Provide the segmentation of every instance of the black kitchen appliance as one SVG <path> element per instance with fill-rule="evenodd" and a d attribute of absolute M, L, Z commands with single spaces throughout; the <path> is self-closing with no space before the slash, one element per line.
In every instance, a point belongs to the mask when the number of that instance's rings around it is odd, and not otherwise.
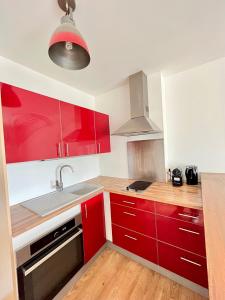
<path fill-rule="evenodd" d="M 197 185 L 198 183 L 198 177 L 197 166 L 187 166 L 185 171 L 186 179 L 186 183 L 189 185 Z"/>
<path fill-rule="evenodd" d="M 152 183 L 153 182 L 145 181 L 136 181 L 134 182 L 125 188 L 129 191 L 130 190 L 134 190 L 135 192 L 142 191 L 148 188 Z"/>
<path fill-rule="evenodd" d="M 17 273 L 18 277 L 19 299 L 22 300 L 51 300 L 77 272 L 84 264 L 83 240 L 82 233 L 82 229 L 80 226 L 81 215 L 76 216 L 76 217 L 37 240 L 21 249 L 16 253 L 17 259 Z"/>
<path fill-rule="evenodd" d="M 172 182 L 173 186 L 181 186 L 183 185 L 182 174 L 182 170 L 178 168 L 174 168 L 176 169 L 173 169 L 172 174 Z"/>

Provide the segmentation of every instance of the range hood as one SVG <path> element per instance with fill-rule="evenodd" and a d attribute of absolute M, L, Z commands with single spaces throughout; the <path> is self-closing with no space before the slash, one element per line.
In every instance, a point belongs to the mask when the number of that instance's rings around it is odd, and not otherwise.
<path fill-rule="evenodd" d="M 160 133 L 161 131 L 149 118 L 148 94 L 148 88 L 147 77 L 142 70 L 139 72 L 134 74 L 129 77 L 130 95 L 131 119 L 114 132 L 112 135 L 123 136 L 133 136 L 138 135 L 149 134 Z"/>

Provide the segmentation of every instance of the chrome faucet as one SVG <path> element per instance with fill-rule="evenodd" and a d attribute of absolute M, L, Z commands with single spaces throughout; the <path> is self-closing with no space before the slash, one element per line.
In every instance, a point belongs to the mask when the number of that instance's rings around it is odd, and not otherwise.
<path fill-rule="evenodd" d="M 59 170 L 59 176 L 60 174 L 59 179 L 60 180 L 56 180 L 56 190 L 59 191 L 63 191 L 63 185 L 62 174 L 62 170 L 65 168 L 70 168 L 71 171 L 74 172 L 74 170 L 72 166 L 70 165 L 62 165 Z"/>

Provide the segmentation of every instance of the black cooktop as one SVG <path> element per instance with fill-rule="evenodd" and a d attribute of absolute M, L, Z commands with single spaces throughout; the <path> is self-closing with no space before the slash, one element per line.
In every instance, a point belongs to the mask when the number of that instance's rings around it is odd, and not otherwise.
<path fill-rule="evenodd" d="M 152 183 L 153 182 L 145 181 L 136 181 L 134 182 L 125 188 L 129 191 L 130 190 L 135 190 L 136 192 L 138 191 L 142 191 L 148 188 Z"/>

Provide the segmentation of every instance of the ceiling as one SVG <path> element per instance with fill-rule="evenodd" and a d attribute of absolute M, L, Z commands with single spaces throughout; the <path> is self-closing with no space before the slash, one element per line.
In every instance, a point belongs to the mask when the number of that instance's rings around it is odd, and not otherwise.
<path fill-rule="evenodd" d="M 57 0 L 47 0 L 43 1 L 31 0 L 15 1 L 1 0 L 0 7 L 0 17 L 1 21 L 0 32 L 0 55 L 26 66 L 32 69 L 94 95 L 104 92 L 114 87 L 122 82 L 131 74 L 142 69 L 148 74 L 160 71 L 167 75 L 176 72 L 181 71 L 217 58 L 225 56 L 225 0 L 142 0 L 137 1 L 129 0 L 77 0 L 77 9 L 75 15 L 76 24 L 89 45 L 92 59 L 90 66 L 80 71 L 70 71 L 62 69 L 52 63 L 48 57 L 48 43 L 51 35 L 58 24 L 63 13 L 57 5 Z"/>

